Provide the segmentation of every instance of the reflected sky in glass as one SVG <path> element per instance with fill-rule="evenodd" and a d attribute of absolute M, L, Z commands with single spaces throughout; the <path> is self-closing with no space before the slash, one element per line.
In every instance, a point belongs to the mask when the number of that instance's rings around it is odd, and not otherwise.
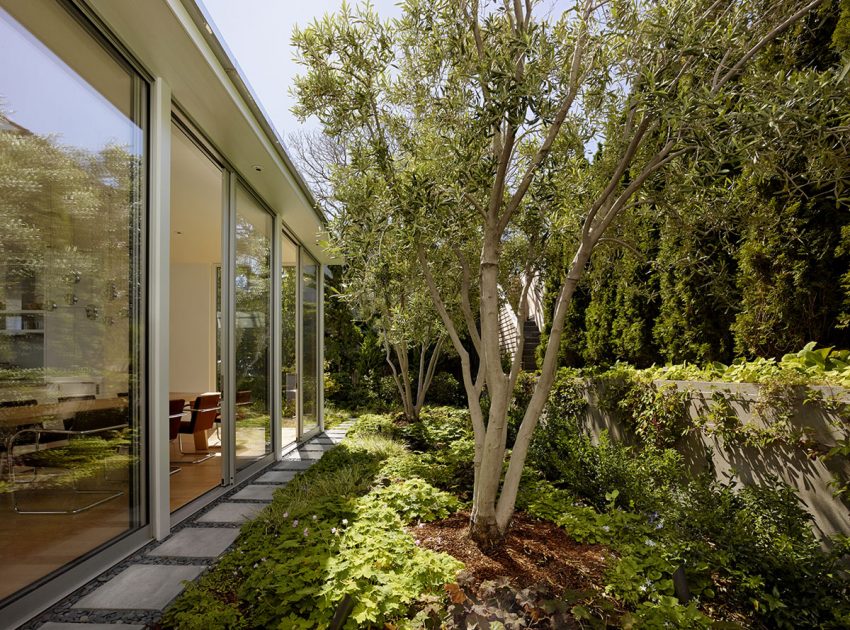
<path fill-rule="evenodd" d="M 33 133 L 44 136 L 53 136 L 57 145 L 71 146 L 96 152 L 111 144 L 131 149 L 133 144 L 133 132 L 136 128 L 123 113 L 43 44 L 26 31 L 10 14 L 0 8 L 0 44 L 3 60 L 14 60 L 0 64 L 0 114 Z"/>

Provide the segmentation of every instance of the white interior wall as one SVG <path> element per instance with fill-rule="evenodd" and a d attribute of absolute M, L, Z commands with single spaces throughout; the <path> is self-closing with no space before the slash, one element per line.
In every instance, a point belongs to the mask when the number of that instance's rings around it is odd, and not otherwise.
<path fill-rule="evenodd" d="M 214 314 L 215 309 L 213 289 L 215 265 L 203 263 L 171 263 L 170 311 L 170 391 L 198 393 L 215 390 L 215 343 Z"/>

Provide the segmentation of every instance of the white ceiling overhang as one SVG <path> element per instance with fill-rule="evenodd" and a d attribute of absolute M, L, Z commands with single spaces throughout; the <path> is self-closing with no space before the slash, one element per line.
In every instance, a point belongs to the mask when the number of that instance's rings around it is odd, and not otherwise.
<path fill-rule="evenodd" d="M 320 261 L 327 264 L 336 262 L 320 245 L 327 237 L 323 218 L 308 190 L 287 156 L 283 147 L 224 48 L 214 35 L 212 27 L 206 29 L 202 10 L 190 0 L 89 0 L 90 6 L 144 67 L 155 77 L 160 77 L 170 86 L 173 98 L 239 173 L 272 208 L 307 249 Z M 280 55 L 289 54 L 282 46 Z"/>

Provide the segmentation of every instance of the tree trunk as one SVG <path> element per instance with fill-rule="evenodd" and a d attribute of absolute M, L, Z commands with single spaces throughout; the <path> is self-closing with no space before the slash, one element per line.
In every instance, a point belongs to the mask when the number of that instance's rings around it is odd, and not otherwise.
<path fill-rule="evenodd" d="M 486 551 L 497 548 L 502 542 L 506 532 L 501 530 L 498 526 L 496 521 L 495 512 L 487 514 L 473 513 L 471 520 L 469 534 L 471 539 L 477 544 L 479 548 Z"/>

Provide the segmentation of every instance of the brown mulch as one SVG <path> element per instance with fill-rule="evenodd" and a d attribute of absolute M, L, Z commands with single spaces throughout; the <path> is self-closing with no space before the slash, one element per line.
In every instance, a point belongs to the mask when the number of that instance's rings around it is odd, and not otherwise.
<path fill-rule="evenodd" d="M 532 518 L 522 513 L 516 513 L 503 544 L 493 551 L 484 552 L 468 537 L 469 513 L 459 512 L 443 520 L 410 527 L 410 532 L 423 547 L 449 554 L 464 563 L 467 571 L 478 583 L 507 576 L 514 587 L 521 589 L 546 584 L 556 596 L 567 590 L 595 590 L 603 587 L 602 575 L 610 553 L 604 546 L 581 544 L 570 538 L 563 529 L 552 523 Z"/>

